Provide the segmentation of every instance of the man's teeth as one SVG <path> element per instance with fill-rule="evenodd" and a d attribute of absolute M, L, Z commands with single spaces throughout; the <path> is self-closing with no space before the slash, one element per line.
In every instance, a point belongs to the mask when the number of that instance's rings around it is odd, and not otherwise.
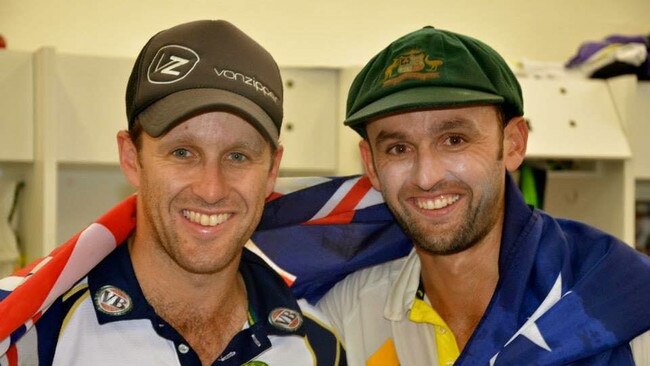
<path fill-rule="evenodd" d="M 451 195 L 449 196 L 442 196 L 435 199 L 421 199 L 417 200 L 417 204 L 419 208 L 429 210 L 440 209 L 452 204 L 457 201 L 461 197 L 458 195 Z"/>
<path fill-rule="evenodd" d="M 188 210 L 183 210 L 183 216 L 192 222 L 197 223 L 204 226 L 215 226 L 222 223 L 228 219 L 232 215 L 228 213 L 208 215 Z"/>

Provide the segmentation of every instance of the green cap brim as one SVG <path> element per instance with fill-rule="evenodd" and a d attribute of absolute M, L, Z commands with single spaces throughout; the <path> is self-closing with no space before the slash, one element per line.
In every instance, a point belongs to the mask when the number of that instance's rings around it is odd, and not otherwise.
<path fill-rule="evenodd" d="M 504 102 L 504 98 L 498 95 L 479 91 L 459 88 L 435 86 L 422 87 L 407 89 L 393 93 L 369 104 L 365 107 L 346 118 L 345 125 L 352 127 L 364 136 L 365 134 L 358 131 L 363 130 L 362 124 L 374 119 L 406 111 L 432 108 L 457 107 L 472 105 L 489 104 L 500 104 Z"/>

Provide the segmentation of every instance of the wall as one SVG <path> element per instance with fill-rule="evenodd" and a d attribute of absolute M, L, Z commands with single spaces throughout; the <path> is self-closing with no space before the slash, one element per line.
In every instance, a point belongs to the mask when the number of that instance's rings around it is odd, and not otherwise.
<path fill-rule="evenodd" d="M 361 65 L 395 38 L 425 25 L 431 25 L 475 36 L 493 46 L 512 64 L 525 59 L 543 61 L 565 62 L 574 54 L 582 42 L 601 39 L 610 34 L 650 34 L 647 17 L 650 13 L 650 0 L 548 0 L 541 3 L 517 0 L 486 1 L 482 0 L 412 0 L 406 3 L 382 0 L 366 1 L 333 0 L 323 1 L 285 0 L 241 0 L 237 1 L 205 0 L 113 0 L 108 2 L 48 0 L 0 0 L 0 34 L 4 35 L 10 49 L 32 51 L 43 46 L 54 46 L 57 52 L 135 58 L 141 47 L 155 32 L 182 22 L 204 18 L 227 19 L 256 39 L 272 53 L 281 66 L 347 67 Z M 340 174 L 353 174 L 361 171 L 356 148 L 357 137 L 350 129 L 342 128 L 338 137 Z M 345 95 L 352 75 L 343 75 L 340 95 Z M 341 100 L 339 114 L 342 121 L 345 100 Z"/>
<path fill-rule="evenodd" d="M 7 40 L 9 48 L 30 51 L 46 45 L 56 47 L 57 52 L 135 57 L 140 48 L 153 33 L 181 22 L 203 18 L 220 18 L 230 20 L 266 47 L 282 66 L 326 66 L 337 67 L 363 64 L 369 58 L 394 38 L 425 25 L 432 25 L 475 36 L 491 44 L 512 62 L 524 59 L 563 61 L 569 58 L 583 41 L 600 39 L 612 33 L 645 34 L 650 32 L 647 20 L 650 13 L 650 0 L 549 0 L 541 2 L 514 0 L 487 1 L 483 0 L 412 0 L 405 3 L 384 0 L 366 1 L 333 0 L 323 1 L 288 0 L 242 0 L 238 1 L 202 0 L 113 0 L 105 2 L 81 0 L 72 1 L 54 0 L 0 0 L 0 32 Z"/>

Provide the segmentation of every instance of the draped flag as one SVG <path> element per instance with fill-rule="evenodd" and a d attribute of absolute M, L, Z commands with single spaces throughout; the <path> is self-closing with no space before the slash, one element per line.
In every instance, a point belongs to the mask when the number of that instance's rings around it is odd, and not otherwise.
<path fill-rule="evenodd" d="M 506 212 L 499 262 L 500 279 L 489 307 L 455 365 L 560 365 L 589 358 L 578 365 L 626 365 L 632 362 L 626 347 L 627 341 L 650 329 L 650 260 L 612 237 L 579 223 L 554 219 L 543 212 L 527 208 L 513 181 L 509 178 L 506 190 Z M 280 178 L 264 210 L 262 220 L 247 247 L 265 259 L 290 285 L 296 296 L 315 302 L 335 283 L 352 271 L 407 255 L 413 246 L 395 222 L 379 193 L 373 190 L 367 177 L 352 176 L 335 178 Z M 136 196 L 131 196 L 44 258 L 0 281 L 0 364 L 3 359 L 16 366 L 18 352 L 15 344 L 38 320 L 45 310 L 114 249 L 126 240 L 136 225 Z"/>
<path fill-rule="evenodd" d="M 383 202 L 381 195 L 372 188 L 368 178 L 364 176 L 330 179 L 310 188 L 295 191 L 290 194 L 275 198 L 266 205 L 261 222 L 251 240 L 267 256 L 266 260 L 283 269 L 281 273 L 292 287 L 295 296 L 314 303 L 332 286 L 346 275 L 358 269 L 407 255 L 413 246 L 395 222 L 392 215 Z M 283 271 L 295 274 L 298 278 L 293 282 Z M 291 178 L 292 184 L 301 183 L 299 179 Z M 307 184 L 313 180 L 309 178 L 303 181 Z"/>
<path fill-rule="evenodd" d="M 615 238 L 587 225 L 574 221 L 554 218 L 542 211 L 529 208 L 512 180 L 507 178 L 504 221 L 499 260 L 499 280 L 487 310 L 455 364 L 459 366 L 484 365 L 536 365 L 613 366 L 634 365 L 627 345 L 630 340 L 650 329 L 650 259 Z"/>
<path fill-rule="evenodd" d="M 0 280 L 0 355 L 6 354 L 10 365 L 15 365 L 16 351 L 14 345 L 33 325 L 52 302 L 68 290 L 116 247 L 124 241 L 135 226 L 135 196 L 131 196 L 119 204 L 83 231 L 55 249 L 49 256 L 38 260 L 10 276 Z"/>

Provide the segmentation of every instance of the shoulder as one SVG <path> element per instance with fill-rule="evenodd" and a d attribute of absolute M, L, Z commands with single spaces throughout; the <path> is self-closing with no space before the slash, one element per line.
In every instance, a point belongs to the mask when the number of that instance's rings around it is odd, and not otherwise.
<path fill-rule="evenodd" d="M 349 275 L 337 284 L 325 295 L 324 300 L 327 301 L 337 298 L 348 298 L 352 299 L 364 297 L 367 292 L 372 292 L 378 289 L 386 289 L 386 292 L 390 288 L 399 274 L 407 258 L 407 257 L 397 259 L 357 271 Z"/>
<path fill-rule="evenodd" d="M 358 314 L 359 309 L 363 307 L 365 312 L 382 312 L 386 297 L 399 275 L 407 257 L 398 259 L 377 265 L 352 273 L 338 283 L 318 302 L 317 306 L 330 320 L 337 329 L 344 329 L 344 324 L 352 321 Z"/>
<path fill-rule="evenodd" d="M 542 234 L 548 240 L 564 243 L 565 248 L 571 256 L 573 264 L 577 266 L 576 268 L 584 267 L 583 270 L 587 270 L 590 266 L 610 262 L 621 263 L 631 261 L 644 271 L 650 270 L 650 260 L 631 246 L 614 236 L 599 229 L 582 222 L 560 218 L 555 218 L 539 210 L 544 221 L 544 230 Z"/>
<path fill-rule="evenodd" d="M 586 223 L 569 219 L 554 217 L 544 211 L 539 210 L 535 210 L 543 220 L 544 224 L 543 235 L 550 235 L 556 233 L 571 246 L 589 246 L 593 248 L 595 246 L 604 250 L 613 245 L 626 245 L 621 240 L 612 235 Z"/>
<path fill-rule="evenodd" d="M 36 320 L 31 328 L 22 326 L 24 333 L 16 343 L 16 347 L 18 360 L 18 364 L 37 364 L 42 363 L 47 364 L 52 361 L 58 342 L 60 333 L 65 326 L 67 319 L 74 314 L 79 304 L 89 298 L 88 291 L 87 277 L 77 283 L 64 294 L 55 300 L 45 312 Z"/>
<path fill-rule="evenodd" d="M 73 315 L 78 308 L 80 303 L 90 299 L 87 278 L 84 278 L 56 300 L 53 303 L 38 320 L 35 324 L 39 334 L 46 333 L 53 333 L 58 335 L 64 326 L 65 320 Z"/>
<path fill-rule="evenodd" d="M 317 306 L 328 318 L 342 339 L 347 349 L 347 356 L 350 364 L 364 364 L 366 359 L 391 334 L 390 322 L 384 316 L 384 310 L 386 302 L 392 289 L 399 277 L 409 257 L 405 257 L 364 269 L 351 274 L 332 288 L 321 300 Z"/>

